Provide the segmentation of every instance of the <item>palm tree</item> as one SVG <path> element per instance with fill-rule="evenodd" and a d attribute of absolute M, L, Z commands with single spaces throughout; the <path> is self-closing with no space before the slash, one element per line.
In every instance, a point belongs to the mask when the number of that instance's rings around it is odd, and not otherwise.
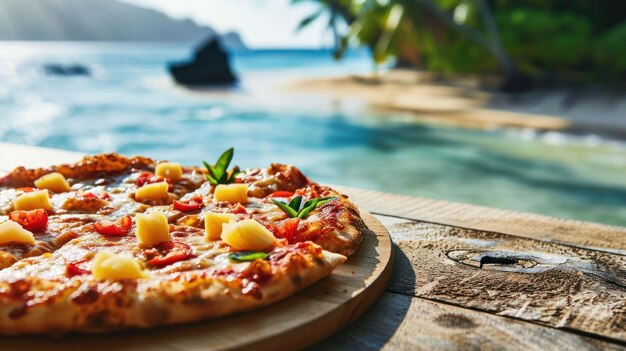
<path fill-rule="evenodd" d="M 341 21 L 349 27 L 356 19 L 356 15 L 353 11 L 353 0 L 292 0 L 292 4 L 297 4 L 307 2 L 312 2 L 319 3 L 320 7 L 317 11 L 306 17 L 302 20 L 298 26 L 298 31 L 319 19 L 325 12 L 328 12 L 329 16 L 327 27 L 332 33 L 336 52 L 339 52 L 344 45 L 342 42 L 342 35 L 339 29 Z"/>
<path fill-rule="evenodd" d="M 337 57 L 345 50 L 351 37 L 370 48 L 375 62 L 379 63 L 390 55 L 397 57 L 400 62 L 408 62 L 414 65 L 419 64 L 421 49 L 419 39 L 419 31 L 438 32 L 443 27 L 461 34 L 493 56 L 505 78 L 504 90 L 518 90 L 528 88 L 529 79 L 520 72 L 515 63 L 505 49 L 491 9 L 485 0 L 472 0 L 478 11 L 484 32 L 474 27 L 455 20 L 451 12 L 443 9 L 433 0 L 390 0 L 385 3 L 375 0 L 293 0 L 294 3 L 312 1 L 322 5 L 318 11 L 301 22 L 300 27 L 304 27 L 320 17 L 325 11 L 329 12 L 329 28 L 333 32 Z M 338 20 L 342 20 L 349 26 L 346 33 L 339 33 Z"/>
<path fill-rule="evenodd" d="M 504 47 L 492 12 L 489 6 L 485 0 L 473 0 L 477 5 L 483 25 L 487 32 L 486 35 L 472 27 L 456 22 L 450 14 L 444 11 L 432 0 L 404 0 L 420 3 L 423 8 L 433 16 L 453 29 L 464 35 L 491 54 L 496 60 L 505 78 L 503 89 L 509 91 L 526 90 L 531 83 L 528 77 L 521 73 L 512 59 Z"/>

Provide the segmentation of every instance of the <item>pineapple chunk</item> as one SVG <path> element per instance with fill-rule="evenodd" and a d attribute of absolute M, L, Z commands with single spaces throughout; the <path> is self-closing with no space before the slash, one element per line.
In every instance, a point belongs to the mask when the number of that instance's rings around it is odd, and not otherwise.
<path fill-rule="evenodd" d="M 137 201 L 152 200 L 158 200 L 162 199 L 167 198 L 169 185 L 167 182 L 159 182 L 145 185 L 136 190 L 135 194 L 135 198 Z"/>
<path fill-rule="evenodd" d="M 229 213 L 214 213 L 210 212 L 205 214 L 204 220 L 205 224 L 205 231 L 206 235 L 205 238 L 209 241 L 219 240 L 222 232 L 222 225 L 232 220 L 236 220 L 236 215 Z"/>
<path fill-rule="evenodd" d="M 11 243 L 34 244 L 35 240 L 33 234 L 29 231 L 25 229 L 18 223 L 10 220 L 8 220 L 0 225 L 0 245 Z"/>
<path fill-rule="evenodd" d="M 274 243 L 275 239 L 274 235 L 260 223 L 252 219 L 245 219 L 238 222 L 233 221 L 223 224 L 221 239 L 230 246 L 238 250 L 247 251 L 259 251 L 267 249 Z"/>
<path fill-rule="evenodd" d="M 248 202 L 248 195 L 247 197 L 248 189 L 248 184 L 227 184 L 229 185 L 219 184 L 215 189 L 214 196 L 217 201 L 225 201 L 234 203 L 237 202 L 244 204 Z"/>
<path fill-rule="evenodd" d="M 24 210 L 43 209 L 47 211 L 52 211 L 53 209 L 49 199 L 49 193 L 47 189 L 43 190 L 35 191 L 18 196 L 14 201 L 14 206 L 15 210 Z"/>
<path fill-rule="evenodd" d="M 139 262 L 134 258 L 130 256 L 120 255 L 105 251 L 103 251 L 96 254 L 93 259 L 92 268 L 92 273 L 95 278 L 100 279 L 135 279 L 146 278 L 147 274 L 143 270 Z"/>
<path fill-rule="evenodd" d="M 142 245 L 150 247 L 162 242 L 171 241 L 171 237 L 169 233 L 169 226 L 167 218 L 163 212 L 158 211 L 154 211 L 147 214 L 137 214 L 135 217 L 137 227 L 136 232 L 136 236 Z"/>
<path fill-rule="evenodd" d="M 182 169 L 180 163 L 168 162 L 159 163 L 156 167 L 155 172 L 156 176 L 157 175 L 165 177 L 175 182 L 182 178 Z"/>
<path fill-rule="evenodd" d="M 60 193 L 70 191 L 70 185 L 62 174 L 57 172 L 55 172 L 43 176 L 36 180 L 33 184 L 39 189 L 47 189 L 51 191 L 56 193 Z"/>

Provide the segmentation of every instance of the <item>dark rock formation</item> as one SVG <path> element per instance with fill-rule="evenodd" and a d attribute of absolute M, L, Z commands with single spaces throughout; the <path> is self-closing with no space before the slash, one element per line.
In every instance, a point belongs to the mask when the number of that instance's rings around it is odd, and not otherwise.
<path fill-rule="evenodd" d="M 48 64 L 44 66 L 44 70 L 48 75 L 69 76 L 87 76 L 91 74 L 89 69 L 86 67 L 78 64 L 72 65 L 52 64 Z"/>
<path fill-rule="evenodd" d="M 173 63 L 169 65 L 169 69 L 176 82 L 185 85 L 199 86 L 222 85 L 235 83 L 237 80 L 231 69 L 226 51 L 222 48 L 217 38 L 211 38 L 202 45 L 196 50 L 193 61 L 186 63 Z"/>

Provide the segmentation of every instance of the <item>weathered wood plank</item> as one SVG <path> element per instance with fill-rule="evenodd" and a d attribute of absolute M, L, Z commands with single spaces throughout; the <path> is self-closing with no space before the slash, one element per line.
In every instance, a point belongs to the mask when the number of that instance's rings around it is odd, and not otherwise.
<path fill-rule="evenodd" d="M 474 229 L 490 231 L 563 244 L 626 255 L 626 228 L 595 223 L 564 219 L 545 216 L 457 203 L 392 194 L 341 186 L 335 186 L 341 191 L 347 194 L 361 207 L 373 213 L 402 217 L 416 220 Z"/>
<path fill-rule="evenodd" d="M 399 248 L 394 277 L 388 289 L 394 292 L 440 301 L 464 307 L 535 322 L 558 328 L 573 329 L 626 342 L 626 257 L 617 255 L 500 234 L 388 217 L 378 216 L 379 220 L 386 226 Z"/>
<path fill-rule="evenodd" d="M 364 316 L 342 331 L 311 348 L 315 351 L 344 350 L 518 350 L 528 351 L 561 350 L 625 350 L 621 346 L 592 338 L 508 318 L 466 309 L 394 293 L 387 292 L 381 298 Z"/>

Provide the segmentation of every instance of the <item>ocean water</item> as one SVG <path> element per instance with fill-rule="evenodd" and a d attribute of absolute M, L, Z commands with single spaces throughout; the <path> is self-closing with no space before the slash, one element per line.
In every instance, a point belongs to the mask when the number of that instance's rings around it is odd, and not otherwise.
<path fill-rule="evenodd" d="M 174 85 L 165 71 L 165 63 L 184 59 L 189 55 L 189 46 L 180 44 L 50 43 L 46 44 L 0 43 L 0 141 L 28 144 L 86 152 L 118 151 L 127 154 L 140 154 L 192 164 L 214 159 L 230 145 L 236 148 L 235 163 L 243 167 L 262 167 L 272 162 L 294 163 L 315 180 L 400 193 L 626 226 L 626 149 L 623 144 L 592 136 L 570 137 L 556 133 L 539 134 L 532 131 L 499 130 L 487 131 L 466 130 L 416 122 L 401 115 L 377 115 L 355 107 L 336 104 L 331 101 L 270 93 L 269 86 L 296 78 L 368 72 L 372 69 L 365 52 L 354 52 L 338 65 L 326 51 L 255 51 L 236 53 L 231 60 L 243 79 L 237 89 L 227 90 L 188 91 Z M 93 74 L 87 77 L 58 77 L 45 75 L 41 67 L 48 63 L 78 63 L 88 66 Z"/>

